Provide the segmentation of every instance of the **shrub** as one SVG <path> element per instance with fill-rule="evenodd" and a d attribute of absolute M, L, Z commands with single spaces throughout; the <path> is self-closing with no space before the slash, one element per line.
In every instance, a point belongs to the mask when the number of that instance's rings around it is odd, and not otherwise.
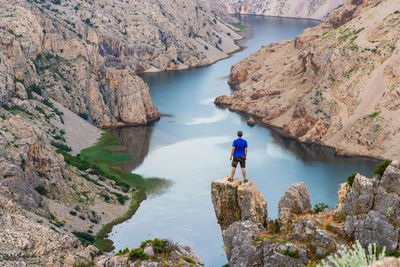
<path fill-rule="evenodd" d="M 324 210 L 329 208 L 329 206 L 324 203 L 320 202 L 321 203 L 318 203 L 314 205 L 314 209 L 313 209 L 315 213 L 323 212 Z"/>
<path fill-rule="evenodd" d="M 77 216 L 82 220 L 83 220 L 87 219 L 82 215 Z"/>
<path fill-rule="evenodd" d="M 165 239 L 157 239 L 157 238 L 153 240 L 147 240 L 141 243 L 140 248 L 143 249 L 145 248 L 147 244 L 151 244 L 153 249 L 156 254 L 167 253 L 171 252 L 173 249 L 175 245 L 170 241 Z"/>
<path fill-rule="evenodd" d="M 286 256 L 292 257 L 293 258 L 298 259 L 300 258 L 300 254 L 298 250 L 296 249 L 292 251 L 290 250 L 290 246 L 288 246 L 283 252 L 282 250 L 282 254 Z"/>
<path fill-rule="evenodd" d="M 70 152 L 72 150 L 71 147 L 68 146 L 64 144 L 52 141 L 51 140 L 50 144 L 58 149 L 66 152 Z"/>
<path fill-rule="evenodd" d="M 51 103 L 48 99 L 44 99 L 40 101 L 42 102 L 42 103 L 47 106 L 51 108 L 54 108 L 53 103 Z"/>
<path fill-rule="evenodd" d="M 191 264 L 195 264 L 196 262 L 192 259 L 188 257 L 184 256 L 182 256 L 182 259 L 187 262 Z"/>
<path fill-rule="evenodd" d="M 381 254 L 377 250 L 376 244 L 369 244 L 368 249 L 368 255 L 358 240 L 351 248 L 347 248 L 344 246 L 341 247 L 338 252 L 330 256 L 321 262 L 318 266 L 322 267 L 335 266 L 349 266 L 356 267 L 367 266 L 378 260 L 384 259 L 385 251 L 384 247 Z"/>
<path fill-rule="evenodd" d="M 374 174 L 380 176 L 378 177 L 382 177 L 384 172 L 385 172 L 386 168 L 391 164 L 391 161 L 387 159 L 385 160 L 379 164 L 377 166 L 375 170 L 374 169 Z"/>
<path fill-rule="evenodd" d="M 124 205 L 125 201 L 129 199 L 130 198 L 126 196 L 116 192 L 112 192 L 113 195 L 117 196 L 118 202 L 123 205 Z"/>
<path fill-rule="evenodd" d="M 86 232 L 79 232 L 73 231 L 75 232 L 71 232 L 81 241 L 82 244 L 86 245 L 93 244 L 93 243 L 95 240 L 94 236 L 93 236 Z"/>
<path fill-rule="evenodd" d="M 357 174 L 358 173 L 352 173 L 347 179 L 348 184 L 351 186 L 353 185 L 355 177 Z"/>
<path fill-rule="evenodd" d="M 146 260 L 150 258 L 148 256 L 144 254 L 144 250 L 141 248 L 137 248 L 139 249 L 133 249 L 130 251 L 128 256 L 130 261 L 136 261 L 138 259 L 142 260 Z"/>
<path fill-rule="evenodd" d="M 125 250 L 120 250 L 114 255 L 119 256 L 121 256 L 126 254 L 129 253 L 129 249 L 127 248 L 123 249 Z"/>
<path fill-rule="evenodd" d="M 279 233 L 280 231 L 280 226 L 278 220 L 279 219 L 275 219 L 272 225 L 272 232 L 275 233 Z"/>
<path fill-rule="evenodd" d="M 72 216 L 76 216 L 77 214 L 77 212 L 72 210 L 69 212 Z"/>
<path fill-rule="evenodd" d="M 84 113 L 80 113 L 82 112 L 78 113 L 79 116 L 85 120 L 88 120 L 88 114 Z"/>
<path fill-rule="evenodd" d="M 46 196 L 47 195 L 47 191 L 45 187 L 43 186 L 45 185 L 39 185 L 34 188 L 40 195 Z"/>

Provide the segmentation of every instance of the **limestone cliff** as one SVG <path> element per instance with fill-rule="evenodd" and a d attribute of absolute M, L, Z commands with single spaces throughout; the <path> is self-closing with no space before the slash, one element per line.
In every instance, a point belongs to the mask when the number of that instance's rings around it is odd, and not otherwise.
<path fill-rule="evenodd" d="M 310 195 L 304 183 L 297 183 L 290 186 L 286 191 L 279 202 L 279 218 L 273 221 L 267 218 L 266 204 L 262 196 L 253 183 L 251 185 L 243 184 L 237 179 L 232 182 L 222 179 L 214 181 L 211 186 L 211 196 L 217 220 L 221 227 L 225 250 L 230 266 L 298 266 L 302 264 L 317 263 L 337 251 L 340 246 L 351 246 L 357 239 L 365 249 L 373 243 L 380 247 L 385 247 L 388 252 L 400 252 L 399 230 L 400 180 L 400 163 L 395 161 L 388 166 L 381 177 L 377 176 L 371 179 L 356 175 L 353 182 L 342 184 L 338 193 L 339 199 L 338 209 L 334 210 L 322 211 L 317 209 L 311 210 Z M 382 262 L 399 263 L 392 259 L 386 259 Z M 246 210 L 248 215 L 242 216 L 243 210 Z M 242 203 L 239 198 L 250 200 Z M 374 266 L 385 266 L 378 262 Z M 260 210 L 260 206 L 266 208 Z"/>
<path fill-rule="evenodd" d="M 0 103 L 4 105 L 17 90 L 35 91 L 47 98 L 52 98 L 64 106 L 99 126 L 103 127 L 126 124 L 143 124 L 159 118 L 159 112 L 152 102 L 147 85 L 136 74 L 145 71 L 155 71 L 203 66 L 225 57 L 238 48 L 233 41 L 241 37 L 214 14 L 217 13 L 204 3 L 199 1 L 168 0 L 158 1 L 78 1 L 74 0 L 58 1 L 36 1 L 0 0 Z"/>
<path fill-rule="evenodd" d="M 217 98 L 216 102 L 228 105 L 231 110 L 245 112 L 261 118 L 263 123 L 281 128 L 284 135 L 301 141 L 318 143 L 334 147 L 340 154 L 373 156 L 391 158 L 397 158 L 400 154 L 400 124 L 399 83 L 400 39 L 399 29 L 400 15 L 398 8 L 400 4 L 398 0 L 379 1 L 371 0 L 347 1 L 341 8 L 331 13 L 327 20 L 318 26 L 306 30 L 294 40 L 275 43 L 266 46 L 232 67 L 229 82 L 235 92 L 230 96 L 224 96 Z"/>
<path fill-rule="evenodd" d="M 213 0 L 216 2 L 223 2 L 230 13 L 243 14 L 253 14 L 269 16 L 277 16 L 298 18 L 302 18 L 323 19 L 333 10 L 344 3 L 345 0 L 295 0 L 221 0 L 223 1 Z"/>

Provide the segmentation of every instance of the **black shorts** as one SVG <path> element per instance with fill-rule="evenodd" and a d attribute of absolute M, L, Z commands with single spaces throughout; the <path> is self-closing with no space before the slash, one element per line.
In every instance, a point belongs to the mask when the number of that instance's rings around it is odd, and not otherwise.
<path fill-rule="evenodd" d="M 232 167 L 235 167 L 236 168 L 238 164 L 239 161 L 240 164 L 240 166 L 241 168 L 245 168 L 245 166 L 246 161 L 245 157 L 234 157 L 232 161 Z"/>

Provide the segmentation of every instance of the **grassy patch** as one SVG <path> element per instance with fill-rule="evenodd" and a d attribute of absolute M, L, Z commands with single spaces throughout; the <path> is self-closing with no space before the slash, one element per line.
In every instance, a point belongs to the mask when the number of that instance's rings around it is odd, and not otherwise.
<path fill-rule="evenodd" d="M 243 30 L 247 28 L 247 26 L 242 24 L 239 24 L 231 23 L 231 25 L 240 30 Z"/>
<path fill-rule="evenodd" d="M 348 184 L 351 186 L 353 185 L 355 176 L 358 174 L 356 173 L 352 173 L 347 179 Z"/>
<path fill-rule="evenodd" d="M 329 208 L 328 205 L 327 205 L 324 203 L 317 203 L 316 205 L 315 203 L 314 209 L 313 209 L 315 213 L 323 212 L 324 210 Z"/>

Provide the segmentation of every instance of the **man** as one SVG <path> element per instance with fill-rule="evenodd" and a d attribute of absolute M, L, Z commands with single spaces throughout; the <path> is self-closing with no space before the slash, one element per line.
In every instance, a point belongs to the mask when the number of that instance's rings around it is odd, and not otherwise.
<path fill-rule="evenodd" d="M 231 175 L 228 179 L 228 181 L 232 182 L 238 163 L 240 163 L 240 165 L 242 172 L 243 178 L 243 182 L 246 183 L 247 182 L 245 168 L 245 162 L 247 158 L 247 141 L 242 138 L 243 133 L 239 130 L 237 133 L 238 138 L 237 139 L 233 141 L 232 149 L 231 153 L 230 160 L 232 160 L 232 170 Z M 233 156 L 233 161 L 232 159 Z"/>

